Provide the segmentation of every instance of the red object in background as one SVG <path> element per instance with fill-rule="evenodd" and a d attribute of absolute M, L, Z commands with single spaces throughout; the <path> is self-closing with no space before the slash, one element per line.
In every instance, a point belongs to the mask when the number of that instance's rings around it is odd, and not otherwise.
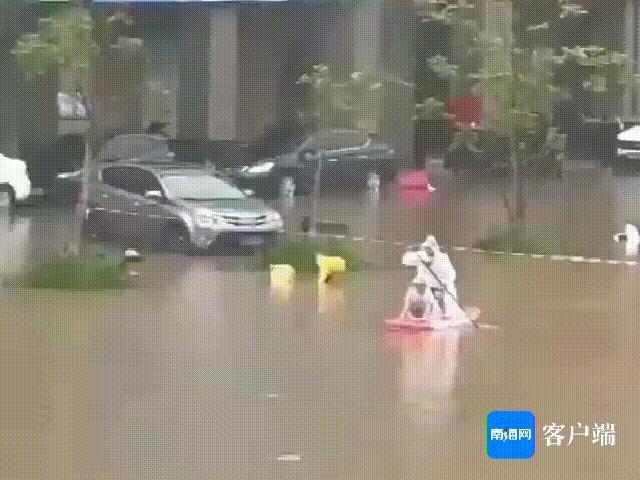
<path fill-rule="evenodd" d="M 428 206 L 431 193 L 427 190 L 406 189 L 401 191 L 401 201 L 404 206 Z"/>
<path fill-rule="evenodd" d="M 452 123 L 452 128 L 459 129 L 461 124 L 466 125 L 475 124 L 475 128 L 481 128 L 482 110 L 482 97 L 468 96 L 466 97 L 451 98 L 448 102 L 448 113 L 454 116 L 451 121 Z"/>
<path fill-rule="evenodd" d="M 399 192 L 402 203 L 406 205 L 428 205 L 432 188 L 430 184 L 429 175 L 425 170 L 411 170 L 401 174 L 399 178 Z"/>
<path fill-rule="evenodd" d="M 428 173 L 424 170 L 411 170 L 401 174 L 399 181 L 400 185 L 402 189 L 407 189 L 428 190 L 430 185 L 429 177 Z"/>
<path fill-rule="evenodd" d="M 417 332 L 422 331 L 435 330 L 429 320 L 421 320 L 409 319 L 401 315 L 400 315 L 392 319 L 385 320 L 385 325 L 387 329 L 394 330 L 400 330 L 410 332 Z"/>

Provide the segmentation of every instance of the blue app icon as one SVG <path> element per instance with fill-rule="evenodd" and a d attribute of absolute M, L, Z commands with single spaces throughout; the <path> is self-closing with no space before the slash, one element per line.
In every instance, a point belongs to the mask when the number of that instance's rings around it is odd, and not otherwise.
<path fill-rule="evenodd" d="M 534 414 L 528 411 L 491 411 L 487 417 L 487 452 L 490 458 L 495 459 L 527 459 L 532 457 L 535 452 L 535 418 Z"/>

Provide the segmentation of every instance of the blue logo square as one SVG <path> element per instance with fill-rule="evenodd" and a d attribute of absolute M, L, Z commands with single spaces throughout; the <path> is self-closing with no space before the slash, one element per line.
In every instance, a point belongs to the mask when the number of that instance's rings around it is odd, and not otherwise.
<path fill-rule="evenodd" d="M 487 417 L 487 452 L 490 458 L 495 459 L 529 459 L 535 454 L 535 418 L 534 414 L 528 411 L 491 411 Z"/>

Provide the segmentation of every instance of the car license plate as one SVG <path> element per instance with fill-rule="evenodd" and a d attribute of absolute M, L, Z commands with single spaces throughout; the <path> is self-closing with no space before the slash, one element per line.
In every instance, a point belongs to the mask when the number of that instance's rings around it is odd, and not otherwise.
<path fill-rule="evenodd" d="M 263 244 L 264 242 L 264 237 L 260 236 L 246 236 L 248 237 L 243 237 L 240 242 L 242 246 L 258 246 Z"/>

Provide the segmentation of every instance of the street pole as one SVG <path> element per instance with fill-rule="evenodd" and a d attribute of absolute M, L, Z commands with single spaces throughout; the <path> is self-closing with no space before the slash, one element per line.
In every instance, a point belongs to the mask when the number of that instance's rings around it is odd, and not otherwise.
<path fill-rule="evenodd" d="M 79 247 L 82 242 L 82 226 L 85 218 L 88 199 L 90 194 L 89 190 L 93 167 L 92 139 L 94 131 L 94 126 L 93 111 L 91 99 L 91 58 L 88 58 L 86 84 L 82 86 L 82 78 L 79 65 L 76 65 L 76 84 L 81 86 L 81 91 L 85 109 L 86 117 L 88 124 L 84 131 L 83 135 L 85 144 L 80 196 L 76 205 L 76 220 L 75 231 L 76 249 L 75 253 L 78 254 Z M 72 2 L 77 8 L 84 8 L 86 3 L 82 0 L 76 0 Z M 91 36 L 89 41 L 93 41 Z"/>
<path fill-rule="evenodd" d="M 324 161 L 325 155 L 325 150 L 320 150 L 318 157 L 318 167 L 315 172 L 314 175 L 313 202 L 312 209 L 312 224 L 310 230 L 311 236 L 317 236 L 318 211 L 318 207 L 320 190 L 321 172 Z"/>

